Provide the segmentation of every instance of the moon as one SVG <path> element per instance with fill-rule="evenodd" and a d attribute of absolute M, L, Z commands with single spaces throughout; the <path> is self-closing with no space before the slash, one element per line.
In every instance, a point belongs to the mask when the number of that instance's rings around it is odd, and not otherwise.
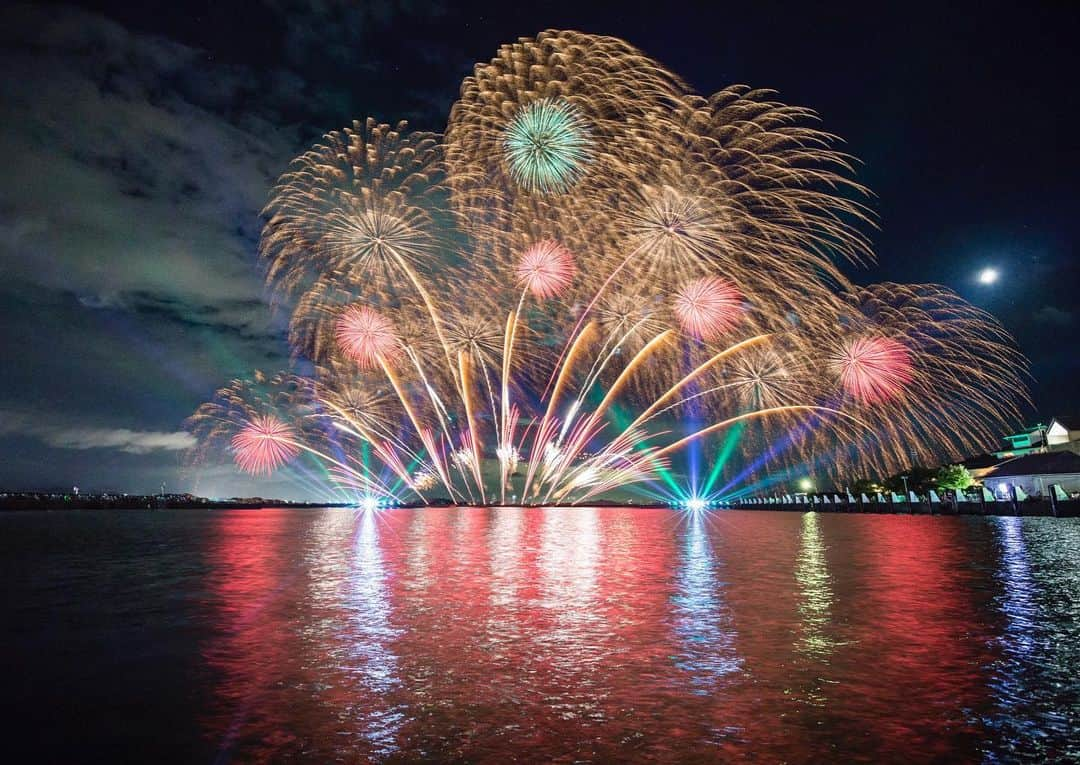
<path fill-rule="evenodd" d="M 990 267 L 985 267 L 977 274 L 977 279 L 980 284 L 987 285 L 994 284 L 998 279 L 1000 274 L 996 268 Z"/>

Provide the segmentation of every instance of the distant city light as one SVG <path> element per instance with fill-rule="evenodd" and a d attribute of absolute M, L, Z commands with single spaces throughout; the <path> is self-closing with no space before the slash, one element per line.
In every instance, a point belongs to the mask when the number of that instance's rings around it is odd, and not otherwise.
<path fill-rule="evenodd" d="M 980 271 L 977 278 L 979 283 L 985 285 L 990 285 L 995 283 L 999 279 L 1000 273 L 996 268 L 988 267 Z"/>

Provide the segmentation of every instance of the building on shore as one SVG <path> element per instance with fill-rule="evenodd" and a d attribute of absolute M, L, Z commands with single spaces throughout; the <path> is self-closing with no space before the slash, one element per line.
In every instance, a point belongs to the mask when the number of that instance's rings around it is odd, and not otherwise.
<path fill-rule="evenodd" d="M 1049 495 L 1052 486 L 1056 485 L 1069 495 L 1080 493 L 1080 455 L 1068 450 L 1059 450 L 1027 454 L 1006 459 L 986 471 L 980 479 L 984 486 L 1000 499 L 1009 499 L 1014 489 L 1019 489 L 1024 496 L 1041 497 Z"/>
<path fill-rule="evenodd" d="M 1080 492 L 1080 426 L 1080 418 L 1066 418 L 1054 417 L 1046 424 L 1037 424 L 1003 437 L 1004 447 L 999 451 L 974 456 L 962 462 L 976 482 L 982 484 L 1000 499 L 1009 498 L 1013 486 L 1026 496 L 1048 496 L 1050 486 L 1059 485 L 1065 493 L 1074 494 Z"/>
<path fill-rule="evenodd" d="M 999 459 L 1005 459 L 1023 456 L 1028 454 L 1066 451 L 1080 454 L 1080 420 L 1073 418 L 1063 418 L 1053 417 L 1048 424 L 1037 424 L 1003 438 L 1006 443 L 1005 449 L 994 453 Z"/>

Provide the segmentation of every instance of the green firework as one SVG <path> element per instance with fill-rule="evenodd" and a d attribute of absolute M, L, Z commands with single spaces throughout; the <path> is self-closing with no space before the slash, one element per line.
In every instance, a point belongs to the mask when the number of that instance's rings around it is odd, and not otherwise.
<path fill-rule="evenodd" d="M 505 130 L 503 146 L 511 177 L 522 189 L 544 193 L 559 192 L 567 188 L 578 178 L 591 157 L 591 140 L 585 119 L 574 105 L 564 100 L 546 98 L 527 104 L 520 109 Z"/>

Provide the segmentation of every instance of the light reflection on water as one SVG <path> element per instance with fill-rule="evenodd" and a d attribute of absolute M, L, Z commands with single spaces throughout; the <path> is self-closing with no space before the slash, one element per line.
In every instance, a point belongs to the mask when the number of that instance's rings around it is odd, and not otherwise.
<path fill-rule="evenodd" d="M 357 723 L 357 730 L 372 744 L 375 753 L 385 755 L 396 750 L 396 734 L 406 718 L 404 706 L 390 702 L 391 694 L 402 686 L 394 644 L 404 632 L 391 624 L 391 603 L 386 572 L 374 512 L 361 513 L 355 544 L 355 563 L 346 573 L 347 581 L 345 596 L 349 617 L 342 626 L 341 643 L 349 648 L 344 669 L 360 681 L 356 700 L 362 703 L 351 718 Z M 362 704 L 369 699 L 374 703 Z"/>
<path fill-rule="evenodd" d="M 986 759 L 991 762 L 1030 761 L 1080 761 L 1080 741 L 1075 733 L 1080 727 L 1080 684 L 1075 673 L 1080 672 L 1080 571 L 1077 566 L 1080 532 L 1075 524 L 1063 525 L 1046 522 L 1053 519 L 1005 517 L 994 519 L 1000 538 L 1000 565 L 996 574 L 1001 584 L 998 603 L 1006 622 L 998 640 L 1001 652 L 992 683 L 998 707 L 988 721 L 1004 745 L 1001 750 L 988 750 Z M 1036 692 L 1043 685 L 1055 687 L 1054 695 Z M 1073 678 L 1061 678 L 1062 668 L 1072 668 Z"/>
<path fill-rule="evenodd" d="M 720 578 L 719 566 L 712 549 L 712 544 L 705 529 L 706 520 L 701 513 L 692 513 L 686 522 L 683 556 L 678 569 L 676 594 L 672 598 L 676 633 L 681 643 L 676 665 L 687 672 L 692 692 L 699 695 L 713 694 L 725 677 L 741 670 L 742 664 L 736 650 L 734 622 L 724 600 L 726 583 Z"/>
<path fill-rule="evenodd" d="M 818 513 L 808 512 L 802 515 L 802 541 L 795 569 L 795 576 L 800 592 L 799 612 L 802 617 L 802 628 L 797 647 L 811 658 L 826 660 L 835 647 L 835 642 L 829 634 L 828 629 L 832 621 L 831 615 L 833 595 L 826 559 L 826 547 L 821 534 Z"/>
<path fill-rule="evenodd" d="M 732 512 L 686 515 L 667 510 L 455 508 L 358 513 L 346 510 L 52 514 L 2 517 L 4 608 L 13 628 L 1 669 L 11 681 L 7 717 L 24 730 L 43 733 L 21 738 L 37 761 L 76 762 L 93 756 L 171 762 L 350 761 L 565 762 L 756 760 L 875 762 L 1031 762 L 1080 760 L 1080 521 L 1064 519 L 999 519 Z"/>

